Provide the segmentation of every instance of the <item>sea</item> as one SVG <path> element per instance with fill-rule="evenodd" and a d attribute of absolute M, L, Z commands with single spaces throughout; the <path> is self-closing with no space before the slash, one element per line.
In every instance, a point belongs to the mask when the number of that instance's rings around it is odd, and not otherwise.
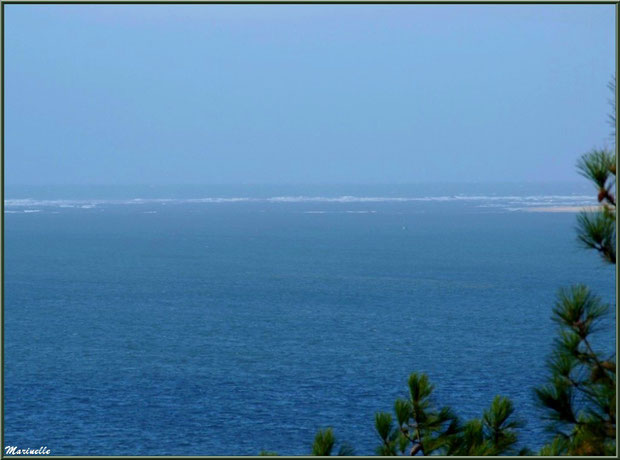
<path fill-rule="evenodd" d="M 433 399 L 438 407 L 449 406 L 464 419 L 479 417 L 496 394 L 511 398 L 520 427 L 518 444 L 536 450 L 549 440 L 543 410 L 535 404 L 534 389 L 548 377 L 545 365 L 558 330 L 550 315 L 559 289 L 582 282 L 612 307 L 593 343 L 603 354 L 615 351 L 615 268 L 576 241 L 576 212 L 548 212 L 596 204 L 596 191 L 585 181 L 578 183 L 336 185 L 88 186 L 6 186 L 4 205 L 4 445 L 35 449 L 45 445 L 53 455 L 257 455 L 262 449 L 289 455 L 309 454 L 317 430 L 332 426 L 338 443 L 349 443 L 358 455 L 373 455 L 380 441 L 373 428 L 376 411 L 393 412 L 394 400 L 407 396 L 407 378 L 412 372 L 426 373 L 435 387 Z"/>

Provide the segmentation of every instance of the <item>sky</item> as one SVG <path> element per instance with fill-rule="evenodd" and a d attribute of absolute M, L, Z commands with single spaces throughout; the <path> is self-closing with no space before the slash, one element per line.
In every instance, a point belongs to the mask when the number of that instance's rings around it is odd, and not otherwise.
<path fill-rule="evenodd" d="M 5 9 L 5 185 L 92 184 L 270 184 L 576 181 L 575 163 L 580 155 L 593 148 L 613 145 L 608 122 L 612 94 L 606 86 L 615 74 L 615 5 L 24 5 L 6 4 Z"/>

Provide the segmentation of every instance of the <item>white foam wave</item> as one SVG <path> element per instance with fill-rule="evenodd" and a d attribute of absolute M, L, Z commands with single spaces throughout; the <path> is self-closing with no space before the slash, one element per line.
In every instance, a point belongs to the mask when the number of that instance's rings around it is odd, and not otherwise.
<path fill-rule="evenodd" d="M 552 205 L 574 206 L 595 204 L 595 198 L 587 195 L 533 195 L 525 196 L 507 195 L 503 196 L 489 195 L 462 195 L 414 197 L 358 196 L 344 195 L 340 196 L 279 196 L 262 198 L 248 197 L 212 197 L 181 199 L 164 198 L 150 199 L 137 198 L 126 200 L 40 200 L 27 198 L 23 199 L 8 199 L 4 201 L 5 207 L 12 208 L 52 207 L 89 209 L 97 206 L 106 205 L 116 206 L 124 205 L 206 204 L 256 202 L 271 203 L 395 203 L 418 202 L 481 202 L 480 206 L 491 207 L 503 207 L 507 205 L 533 206 Z"/>

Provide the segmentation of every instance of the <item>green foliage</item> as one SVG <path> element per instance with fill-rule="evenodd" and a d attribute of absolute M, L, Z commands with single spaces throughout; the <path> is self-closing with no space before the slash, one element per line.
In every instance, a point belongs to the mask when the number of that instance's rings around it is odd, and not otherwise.
<path fill-rule="evenodd" d="M 568 439 L 563 436 L 556 436 L 551 443 L 544 446 L 540 451 L 540 456 L 556 456 L 567 455 L 568 449 Z"/>
<path fill-rule="evenodd" d="M 338 456 L 353 456 L 355 455 L 355 451 L 353 447 L 347 443 L 342 443 L 338 451 Z"/>
<path fill-rule="evenodd" d="M 541 450 L 541 455 L 615 455 L 615 437 L 616 433 L 615 404 L 616 368 L 614 356 L 606 357 L 594 350 L 590 342 L 592 333 L 596 331 L 601 319 L 610 309 L 584 285 L 578 285 L 570 288 L 560 290 L 553 312 L 552 319 L 559 324 L 560 333 L 548 365 L 550 372 L 549 382 L 535 390 L 537 400 L 545 409 L 549 422 L 548 429 L 556 434 L 553 441 Z"/>
<path fill-rule="evenodd" d="M 328 429 L 318 431 L 313 442 L 311 455 L 316 456 L 330 456 L 336 443 L 336 438 L 332 428 L 326 428 Z M 337 454 L 339 456 L 351 456 L 355 455 L 354 450 L 348 443 L 342 443 Z"/>
<path fill-rule="evenodd" d="M 482 419 L 485 431 L 486 437 L 491 440 L 492 445 L 496 452 L 508 452 L 516 443 L 517 439 L 516 430 L 521 425 L 515 420 L 510 418 L 514 411 L 514 407 L 511 401 L 507 397 L 496 396 L 492 402 L 491 407 L 487 410 L 485 410 Z"/>
<path fill-rule="evenodd" d="M 577 219 L 577 232 L 578 240 L 587 248 L 597 250 L 607 262 L 615 264 L 616 260 L 616 205 L 615 201 L 616 155 L 605 149 L 599 150 L 595 149 L 583 155 L 577 163 L 577 168 L 582 175 L 590 180 L 598 190 L 598 200 L 601 205 L 601 209 L 595 212 L 582 212 Z"/>
<path fill-rule="evenodd" d="M 314 441 L 312 445 L 312 451 L 310 455 L 315 456 L 330 456 L 337 442 L 332 427 L 325 429 L 321 429 L 316 433 Z M 354 456 L 355 454 L 353 447 L 346 443 L 341 443 L 337 453 L 338 456 Z M 259 453 L 260 456 L 278 456 L 279 454 L 275 452 L 265 451 L 264 450 Z"/>
<path fill-rule="evenodd" d="M 545 410 L 549 429 L 555 437 L 540 451 L 540 455 L 615 455 L 616 419 L 615 409 L 616 399 L 616 370 L 615 355 L 606 357 L 592 348 L 592 334 L 598 329 L 601 320 L 610 309 L 584 285 L 578 285 L 560 291 L 551 317 L 559 326 L 559 335 L 548 363 L 549 375 L 547 383 L 535 389 L 536 399 Z M 590 151 L 582 156 L 577 164 L 578 171 L 593 183 L 597 189 L 602 209 L 596 212 L 582 212 L 577 218 L 577 228 L 578 240 L 587 248 L 597 250 L 608 263 L 616 264 L 616 207 L 614 194 L 616 170 L 616 156 L 606 149 Z M 615 92 L 615 86 L 610 86 Z"/>
<path fill-rule="evenodd" d="M 578 240 L 587 248 L 597 250 L 605 260 L 611 263 L 615 263 L 616 259 L 616 242 L 615 219 L 615 213 L 605 207 L 603 210 L 596 212 L 588 212 L 584 211 L 579 214 L 577 218 Z"/>
<path fill-rule="evenodd" d="M 486 456 L 500 454 L 493 447 L 491 440 L 486 438 L 483 422 L 478 419 L 474 419 L 467 422 L 458 430 L 459 436 L 453 437 L 446 455 L 468 456 Z"/>
<path fill-rule="evenodd" d="M 453 438 L 450 448 L 447 452 L 448 455 L 477 456 L 491 456 L 506 454 L 514 455 L 517 441 L 517 434 L 516 429 L 522 425 L 511 417 L 514 412 L 514 406 L 508 398 L 496 396 L 489 409 L 485 410 L 481 419 L 474 419 L 466 422 Z M 526 452 L 522 450 L 520 454 Z"/>
<path fill-rule="evenodd" d="M 411 455 L 421 454 L 426 455 L 436 454 L 443 455 L 495 455 L 511 452 L 517 440 L 516 429 L 518 425 L 511 417 L 514 411 L 512 403 L 506 398 L 496 397 L 488 410 L 484 412 L 482 419 L 475 419 L 462 424 L 449 407 L 437 408 L 432 400 L 433 386 L 426 375 L 414 373 L 408 378 L 409 398 L 396 400 L 394 407 L 396 423 L 390 413 L 380 412 L 375 414 L 375 429 L 381 441 L 376 450 L 377 454 L 387 456 L 402 454 Z"/>
<path fill-rule="evenodd" d="M 275 452 L 267 451 L 264 450 L 259 453 L 259 456 L 279 456 L 279 454 Z"/>
<path fill-rule="evenodd" d="M 577 161 L 577 168 L 581 175 L 592 181 L 599 192 L 598 200 L 602 203 L 605 199 L 615 206 L 615 198 L 611 195 L 615 181 L 615 173 L 616 159 L 614 154 L 610 151 L 606 149 L 594 149 L 584 155 Z"/>
<path fill-rule="evenodd" d="M 562 339 L 563 349 L 572 350 L 578 345 L 578 339 L 585 340 L 587 336 L 593 332 L 600 319 L 609 311 L 609 306 L 602 303 L 601 299 L 592 294 L 586 286 L 582 285 L 575 285 L 568 289 L 564 288 L 559 290 L 558 299 L 552 311 L 552 320 L 559 324 L 562 329 Z"/>
<path fill-rule="evenodd" d="M 331 455 L 331 452 L 335 443 L 335 437 L 332 429 L 330 428 L 324 430 L 319 430 L 316 435 L 314 442 L 312 446 L 312 455 L 317 456 L 327 456 Z"/>

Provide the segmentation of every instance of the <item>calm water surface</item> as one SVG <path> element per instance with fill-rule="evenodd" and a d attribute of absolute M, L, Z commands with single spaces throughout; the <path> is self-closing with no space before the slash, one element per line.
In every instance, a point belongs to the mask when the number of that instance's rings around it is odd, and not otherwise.
<path fill-rule="evenodd" d="M 32 448 L 47 445 L 55 455 L 226 455 L 254 455 L 264 448 L 286 454 L 307 454 L 317 428 L 333 426 L 338 439 L 351 443 L 358 454 L 372 454 L 378 442 L 372 425 L 375 411 L 392 410 L 394 399 L 406 394 L 406 379 L 412 371 L 427 372 L 435 384 L 437 403 L 453 405 L 462 417 L 478 416 L 497 393 L 511 397 L 525 426 L 521 431 L 521 443 L 536 448 L 546 439 L 532 392 L 542 382 L 555 328 L 549 317 L 558 287 L 584 282 L 608 302 L 615 303 L 614 269 L 575 243 L 575 214 L 523 212 L 527 206 L 588 204 L 588 196 L 512 194 L 471 198 L 435 194 L 433 199 L 397 200 L 398 196 L 329 195 L 266 195 L 233 200 L 234 194 L 200 200 L 151 198 L 71 200 L 55 197 L 42 201 L 25 194 L 5 203 L 5 444 Z M 599 342 L 609 351 L 615 347 L 612 316 Z"/>

